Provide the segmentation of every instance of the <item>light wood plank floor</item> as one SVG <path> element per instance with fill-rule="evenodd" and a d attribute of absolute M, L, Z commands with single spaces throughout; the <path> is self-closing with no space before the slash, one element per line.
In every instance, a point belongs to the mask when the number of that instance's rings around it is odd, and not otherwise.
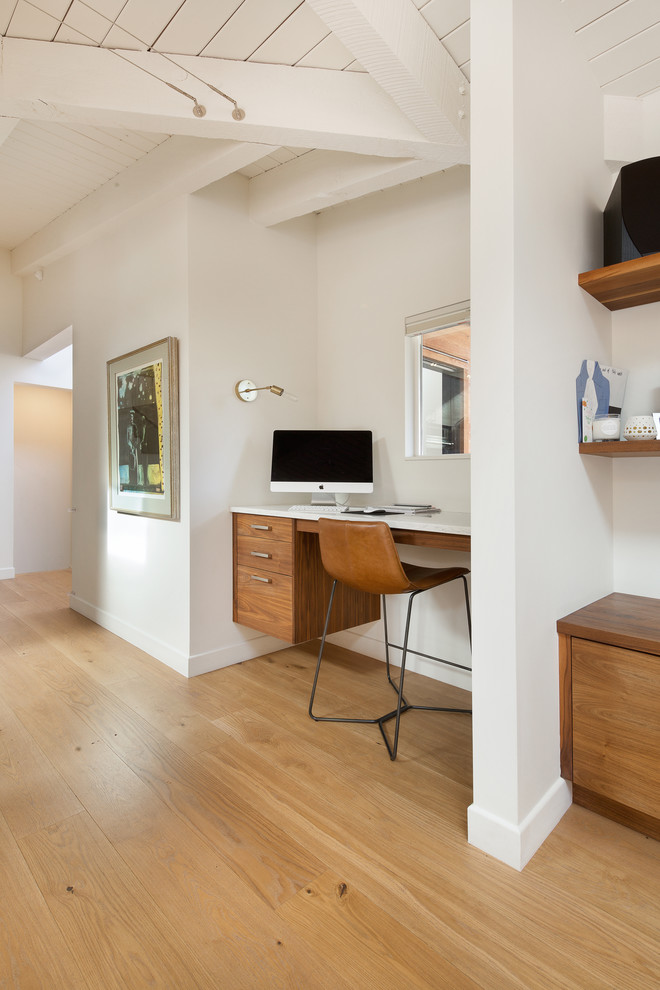
<path fill-rule="evenodd" d="M 657 988 L 660 984 L 660 844 L 574 806 L 524 871 L 519 874 L 466 843 L 466 809 L 470 801 L 470 716 L 410 713 L 404 718 L 399 760 L 390 763 L 376 727 L 312 723 L 306 711 L 316 648 L 311 643 L 188 680 L 67 608 L 68 574 L 57 572 L 0 582 L 0 876 L 0 987 L 94 990 L 101 988 L 322 989 L 518 988 Z M 343 709 L 390 699 L 381 664 L 334 647 L 331 668 L 321 684 L 319 702 Z M 414 676 L 408 693 L 414 698 L 461 694 Z"/>

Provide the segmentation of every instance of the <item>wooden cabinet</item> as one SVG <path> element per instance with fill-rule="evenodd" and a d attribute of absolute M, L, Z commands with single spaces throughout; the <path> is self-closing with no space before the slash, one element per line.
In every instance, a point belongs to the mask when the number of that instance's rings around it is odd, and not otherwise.
<path fill-rule="evenodd" d="M 288 643 L 306 642 L 322 635 L 332 581 L 322 566 L 317 534 L 298 527 L 298 519 L 243 513 L 233 513 L 233 558 L 234 580 L 233 617 L 235 622 L 269 634 Z M 338 585 L 329 630 L 333 632 L 377 620 L 380 616 L 380 605 L 377 597 Z"/>
<path fill-rule="evenodd" d="M 656 838 L 660 838 L 660 600 L 613 593 L 558 621 L 561 684 L 562 776 L 573 781 L 573 796 L 575 802 Z"/>

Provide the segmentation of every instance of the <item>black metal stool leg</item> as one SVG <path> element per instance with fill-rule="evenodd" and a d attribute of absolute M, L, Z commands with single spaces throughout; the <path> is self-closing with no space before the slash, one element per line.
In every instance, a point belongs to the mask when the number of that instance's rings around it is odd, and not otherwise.
<path fill-rule="evenodd" d="M 408 641 L 413 600 L 420 592 L 415 591 L 409 596 L 402 652 L 402 656 L 398 689 L 398 698 L 396 711 L 384 717 L 378 723 L 391 760 L 395 761 L 397 753 L 401 714 L 408 710 L 411 706 L 406 703 L 403 692 L 408 646 Z M 393 715 L 395 719 L 394 739 L 391 745 L 385 732 L 383 723 L 389 720 Z"/>
<path fill-rule="evenodd" d="M 462 576 L 464 590 L 467 620 L 470 647 L 472 647 L 472 635 L 471 612 L 467 580 L 465 576 Z"/>
<path fill-rule="evenodd" d="M 409 710 L 420 710 L 471 714 L 471 709 L 415 705 L 408 702 L 404 695 L 404 682 L 407 658 L 409 653 L 468 671 L 468 667 L 419 652 L 408 647 L 413 599 L 425 589 L 414 590 L 409 596 L 403 642 L 402 646 L 389 642 L 386 597 L 382 596 L 386 665 L 388 681 L 397 695 L 397 703 L 396 708 L 379 717 L 363 718 L 320 716 L 313 714 L 313 706 L 337 583 L 335 578 L 332 586 L 311 693 L 308 712 L 311 718 L 317 721 L 371 724 L 378 724 L 391 760 L 395 760 L 397 755 L 401 716 Z M 399 683 L 395 682 L 391 674 L 390 647 L 400 650 L 402 654 Z M 461 576 L 463 580 L 470 647 L 472 645 L 470 604 L 466 576 Z M 395 719 L 393 742 L 389 740 L 384 728 L 385 722 Z"/>
<path fill-rule="evenodd" d="M 318 721 L 319 719 L 313 713 L 312 709 L 319 675 L 320 667 L 326 639 L 337 582 L 337 580 L 333 580 L 329 601 L 322 637 L 311 693 L 308 712 L 311 718 Z"/>

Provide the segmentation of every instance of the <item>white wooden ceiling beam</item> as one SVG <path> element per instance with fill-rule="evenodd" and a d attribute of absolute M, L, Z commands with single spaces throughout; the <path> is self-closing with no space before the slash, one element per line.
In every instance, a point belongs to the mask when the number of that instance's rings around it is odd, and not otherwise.
<path fill-rule="evenodd" d="M 20 121 L 20 119 L 16 117 L 15 118 L 4 116 L 0 116 L 0 146 L 4 143 L 9 136 Z"/>
<path fill-rule="evenodd" d="M 466 144 L 469 139 L 469 84 L 465 77 L 411 0 L 305 0 L 308 4 L 402 111 L 431 142 L 441 144 Z"/>
<path fill-rule="evenodd" d="M 300 157 L 250 180 L 249 191 L 249 216 L 252 221 L 263 226 L 269 226 L 317 211 L 442 170 L 442 166 L 437 163 L 412 159 L 385 159 L 372 156 L 356 156 L 345 152 L 312 151 Z"/>
<path fill-rule="evenodd" d="M 116 229 L 130 219 L 179 196 L 192 193 L 240 169 L 273 151 L 274 147 L 225 141 L 210 141 L 174 136 L 162 144 L 31 237 L 11 252 L 11 273 L 22 276 L 29 274 L 88 244 L 97 237 Z"/>
<path fill-rule="evenodd" d="M 0 115 L 164 133 L 252 142 L 271 145 L 318 148 L 374 155 L 421 158 L 444 162 L 466 160 L 466 146 L 453 141 L 445 148 L 428 140 L 367 74 L 232 61 L 192 56 L 176 56 L 177 66 L 158 53 L 129 51 L 119 53 L 101 48 L 6 38 L 2 40 L 2 62 L 0 80 Z M 241 122 L 232 118 L 233 105 L 199 80 L 203 79 L 234 98 L 247 115 Z M 207 110 L 204 117 L 193 116 L 194 102 L 169 87 L 167 81 L 190 94 Z"/>

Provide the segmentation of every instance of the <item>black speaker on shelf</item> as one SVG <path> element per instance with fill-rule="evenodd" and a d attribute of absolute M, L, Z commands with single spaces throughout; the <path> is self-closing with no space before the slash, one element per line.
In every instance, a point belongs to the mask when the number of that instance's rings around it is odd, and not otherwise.
<path fill-rule="evenodd" d="M 604 212 L 604 265 L 606 266 L 660 252 L 660 157 L 653 157 L 629 164 L 621 168 Z"/>

